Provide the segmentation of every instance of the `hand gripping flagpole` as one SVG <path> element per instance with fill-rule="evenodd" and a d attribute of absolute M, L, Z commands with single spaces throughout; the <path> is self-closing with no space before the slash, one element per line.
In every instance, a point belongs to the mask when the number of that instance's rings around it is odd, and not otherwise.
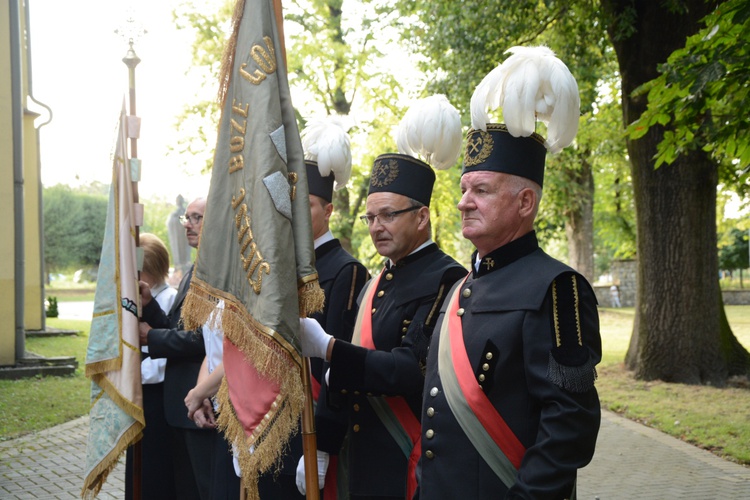
<path fill-rule="evenodd" d="M 137 117 L 136 108 L 135 69 L 141 60 L 134 51 L 134 41 L 141 35 L 147 32 L 137 25 L 131 14 L 126 21 L 127 25 L 121 30 L 114 30 L 128 40 L 129 48 L 126 54 L 122 59 L 123 63 L 128 67 L 129 83 L 128 87 L 129 93 L 128 135 L 130 139 L 130 152 L 128 166 L 131 170 L 133 202 L 135 207 L 139 204 L 138 181 L 140 175 L 134 176 L 132 171 L 134 160 L 137 160 L 137 142 L 139 135 L 140 121 Z M 142 491 L 142 442 L 140 438 L 133 446 L 133 473 L 132 478 L 133 500 L 140 500 Z M 135 225 L 135 243 L 137 249 L 139 245 L 139 225 Z M 140 303 L 138 308 L 140 314 Z M 140 174 L 140 167 L 137 173 Z M 138 275 L 140 279 L 140 270 Z"/>
<path fill-rule="evenodd" d="M 303 357 L 303 363 L 301 373 L 304 396 L 305 400 L 301 419 L 303 452 L 305 468 L 306 500 L 319 500 L 320 494 L 318 484 L 317 455 L 317 446 L 311 380 L 311 366 L 309 357 Z M 276 21 L 282 52 L 282 60 L 286 63 L 285 41 L 283 27 L 283 13 L 281 0 L 273 0 Z"/>

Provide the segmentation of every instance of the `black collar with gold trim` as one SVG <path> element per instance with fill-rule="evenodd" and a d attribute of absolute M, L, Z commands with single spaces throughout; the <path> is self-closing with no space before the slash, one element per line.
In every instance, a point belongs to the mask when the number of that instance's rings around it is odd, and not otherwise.
<path fill-rule="evenodd" d="M 506 266 L 525 256 L 530 254 L 539 248 L 538 241 L 534 230 L 525 235 L 508 243 L 484 256 L 481 261 L 478 267 L 472 266 L 473 277 L 477 278 Z M 472 263 L 476 262 L 477 252 L 472 253 Z"/>

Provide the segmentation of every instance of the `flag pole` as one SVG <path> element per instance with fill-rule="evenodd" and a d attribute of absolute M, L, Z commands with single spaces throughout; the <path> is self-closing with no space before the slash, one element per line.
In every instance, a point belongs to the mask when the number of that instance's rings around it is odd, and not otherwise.
<path fill-rule="evenodd" d="M 317 456 L 317 446 L 311 380 L 311 366 L 309 357 L 302 357 L 303 363 L 301 370 L 302 383 L 304 394 L 304 404 L 301 421 L 302 432 L 301 432 L 305 470 L 306 500 L 319 500 L 320 494 L 318 483 Z M 285 40 L 283 26 L 283 13 L 281 0 L 273 0 L 276 23 L 282 52 L 281 56 L 286 66 L 286 57 Z"/>
<path fill-rule="evenodd" d="M 129 115 L 136 118 L 135 68 L 141 60 L 136 54 L 133 48 L 134 40 L 131 36 L 129 40 L 129 48 L 125 56 L 122 60 L 128 68 L 129 78 Z M 141 500 L 142 478 L 142 440 L 140 439 L 133 444 L 133 474 L 132 478 L 133 496 L 133 500 Z M 137 159 L 137 142 L 138 134 L 133 134 L 130 138 L 130 152 L 129 159 Z M 133 201 L 134 205 L 139 202 L 138 187 L 138 181 L 132 180 L 132 185 Z M 135 243 L 137 249 L 140 246 L 139 241 L 139 226 L 135 225 Z M 130 162 L 128 162 L 127 168 L 131 168 Z M 140 271 L 138 271 L 138 276 L 140 280 Z"/>

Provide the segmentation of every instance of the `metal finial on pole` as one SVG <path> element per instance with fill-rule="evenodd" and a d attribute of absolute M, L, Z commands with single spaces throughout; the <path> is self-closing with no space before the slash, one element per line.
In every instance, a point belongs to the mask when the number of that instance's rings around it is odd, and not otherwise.
<path fill-rule="evenodd" d="M 127 40 L 129 48 L 122 60 L 128 68 L 129 78 L 129 115 L 135 117 L 136 115 L 136 98 L 135 75 L 135 68 L 141 61 L 134 49 L 134 45 L 136 41 L 147 33 L 145 29 L 134 17 L 131 12 L 128 16 L 124 24 L 115 30 L 115 33 L 121 35 L 123 39 Z M 131 137 L 131 158 L 137 158 L 137 137 Z"/>
<path fill-rule="evenodd" d="M 128 68 L 129 78 L 129 114 L 134 117 L 136 116 L 136 100 L 135 77 L 135 67 L 140 63 L 141 59 L 138 57 L 133 48 L 134 41 L 131 37 L 129 41 L 129 48 L 125 56 L 122 60 Z M 137 158 L 137 137 L 131 137 L 131 158 Z"/>

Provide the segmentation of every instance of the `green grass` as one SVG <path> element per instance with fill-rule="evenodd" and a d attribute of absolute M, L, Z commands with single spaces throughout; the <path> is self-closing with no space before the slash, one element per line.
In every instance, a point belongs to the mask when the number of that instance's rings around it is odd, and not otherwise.
<path fill-rule="evenodd" d="M 623 367 L 623 360 L 629 344 L 634 314 L 633 308 L 613 309 L 600 309 L 603 350 L 603 359 L 598 368 L 599 374 L 597 386 L 603 406 L 624 416 L 711 451 L 723 457 L 746 465 L 750 465 L 750 389 L 748 385 L 719 389 L 713 387 L 637 381 Z M 46 356 L 76 356 L 80 367 L 72 377 L 44 377 L 15 381 L 0 380 L 0 441 L 63 423 L 89 412 L 90 383 L 83 374 L 89 326 L 89 321 L 69 321 L 47 318 L 48 327 L 82 331 L 79 335 L 72 337 L 31 338 L 27 340 L 27 350 Z M 750 349 L 750 306 L 726 306 L 727 314 L 735 335 L 746 348 Z"/>
<path fill-rule="evenodd" d="M 34 338 L 26 338 L 26 350 L 46 357 L 73 356 L 78 360 L 79 366 L 74 375 L 59 377 L 36 377 L 18 380 L 0 380 L 0 440 L 5 440 L 60 424 L 86 414 L 89 410 L 90 383 L 84 375 L 85 356 L 88 339 L 89 321 L 60 320 L 48 317 L 46 321 L 48 327 L 81 331 L 77 336 L 69 336 Z"/>
<path fill-rule="evenodd" d="M 94 300 L 95 290 L 90 286 L 86 287 L 70 288 L 45 288 L 45 295 L 48 297 L 56 297 L 59 302 L 73 302 L 92 301 Z"/>
<path fill-rule="evenodd" d="M 632 373 L 624 369 L 623 362 L 630 340 L 634 315 L 633 309 L 601 309 L 600 315 L 603 350 L 603 360 L 598 369 L 599 375 L 597 386 L 603 406 L 629 419 L 637 421 L 712 452 L 727 459 L 746 465 L 750 464 L 750 387 L 746 381 L 737 381 L 736 386 L 722 389 L 712 387 L 666 383 L 659 381 L 647 382 L 635 380 Z M 750 349 L 750 306 L 726 306 L 728 319 L 735 335 L 745 348 Z"/>

